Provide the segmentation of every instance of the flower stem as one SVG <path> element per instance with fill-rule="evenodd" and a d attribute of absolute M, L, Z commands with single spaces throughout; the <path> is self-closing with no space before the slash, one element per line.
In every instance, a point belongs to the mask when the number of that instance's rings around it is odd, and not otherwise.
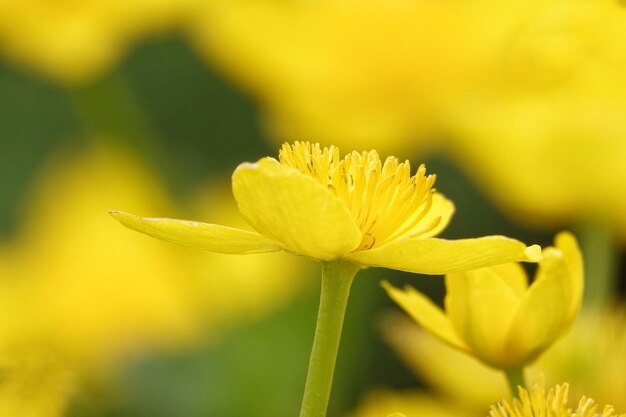
<path fill-rule="evenodd" d="M 615 279 L 618 256 L 616 248 L 614 244 L 614 237 L 610 227 L 597 223 L 589 222 L 583 224 L 578 228 L 585 265 L 585 293 L 583 298 L 585 307 L 601 307 L 614 300 L 614 296 L 616 289 Z"/>
<path fill-rule="evenodd" d="M 341 334 L 350 288 L 354 277 L 360 268 L 356 265 L 342 261 L 324 262 L 322 272 L 322 283 L 321 296 L 313 345 L 310 358 L 305 390 L 300 413 L 300 417 L 325 417 L 327 409 Z"/>
<path fill-rule="evenodd" d="M 504 370 L 510 389 L 512 396 L 515 397 L 518 392 L 518 386 L 525 388 L 525 384 L 524 377 L 523 367 L 518 368 L 513 368 Z"/>

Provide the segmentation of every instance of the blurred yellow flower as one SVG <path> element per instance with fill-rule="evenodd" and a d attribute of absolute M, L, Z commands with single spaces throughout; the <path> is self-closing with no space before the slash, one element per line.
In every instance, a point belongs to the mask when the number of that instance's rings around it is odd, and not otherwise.
<path fill-rule="evenodd" d="M 618 417 L 613 407 L 609 405 L 605 406 L 600 413 L 598 407 L 594 400 L 583 396 L 580 400 L 575 411 L 568 407 L 568 398 L 569 384 L 557 385 L 549 390 L 547 394 L 543 382 L 534 384 L 530 392 L 523 388 L 519 387 L 519 397 L 510 401 L 506 399 L 492 406 L 489 412 L 489 417 L 534 417 L 538 416 L 553 417 Z"/>
<path fill-rule="evenodd" d="M 558 380 L 570 380 L 575 395 L 590 394 L 599 401 L 612 404 L 620 409 L 626 409 L 626 382 L 623 377 L 626 373 L 626 311 L 623 306 L 619 308 L 599 311 L 590 309 L 584 310 L 576 322 L 571 332 L 562 340 L 557 343 L 541 357 L 533 368 L 537 372 L 545 373 L 547 382 L 551 384 Z"/>
<path fill-rule="evenodd" d="M 540 255 L 538 246 L 527 247 L 521 242 L 501 236 L 492 236 L 474 239 L 448 240 L 433 238 L 447 226 L 454 209 L 451 202 L 433 190 L 434 176 L 427 176 L 423 165 L 412 177 L 409 162 L 400 163 L 396 158 L 391 157 L 382 162 L 376 152 L 351 153 L 341 159 L 337 147 L 322 148 L 318 145 L 297 142 L 293 145 L 284 144 L 277 159 L 266 157 L 255 163 L 242 163 L 233 174 L 233 192 L 243 218 L 259 233 L 218 225 L 170 219 L 142 218 L 119 212 L 112 212 L 113 216 L 128 227 L 161 239 L 191 247 L 215 252 L 240 254 L 283 250 L 325 261 L 342 259 L 362 267 L 377 266 L 419 273 L 436 274 L 519 260 L 536 261 Z"/>
<path fill-rule="evenodd" d="M 77 156 L 59 158 L 43 170 L 16 235 L 0 247 L 0 372 L 8 377 L 0 380 L 0 416 L 55 417 L 53 406 L 61 413 L 70 395 L 79 390 L 85 380 L 101 381 L 113 376 L 126 360 L 151 351 L 178 348 L 202 338 L 214 339 L 231 326 L 252 321 L 283 305 L 311 281 L 304 279 L 294 280 L 292 276 L 308 276 L 299 259 L 282 254 L 259 255 L 242 259 L 219 255 L 205 256 L 138 236 L 129 236 L 125 230 L 116 227 L 106 212 L 111 203 L 133 210 L 150 211 L 173 210 L 160 184 L 135 157 L 121 150 L 97 148 Z M 196 209 L 217 218 L 236 223 L 238 216 L 233 204 L 219 187 L 211 186 L 197 199 Z M 33 414 L 1 412 L 19 406 L 21 400 L 29 405 Z M 229 285 L 214 285 L 216 275 L 225 278 Z M 285 274 L 275 274 L 276 269 L 284 270 Z M 22 397 L 13 395 L 18 391 L 25 393 Z M 255 270 L 255 277 L 250 277 L 249 270 Z"/>
<path fill-rule="evenodd" d="M 83 82 L 99 75 L 120 58 L 129 45 L 148 35 L 170 29 L 179 24 L 189 15 L 195 0 L 95 0 L 0 0 L 0 52 L 19 63 L 44 74 L 66 82 Z"/>
<path fill-rule="evenodd" d="M 562 226 L 567 223 L 593 220 L 619 226 L 622 236 L 626 240 L 626 168 L 626 119 L 623 112 L 626 107 L 626 49 L 622 47 L 626 34 L 626 9 L 620 1 L 530 0 L 535 6 L 522 15 L 494 59 L 490 69 L 484 72 L 484 80 L 452 103 L 447 123 L 452 140 L 448 150 L 459 164 L 517 221 L 538 226 Z"/>
<path fill-rule="evenodd" d="M 378 389 L 368 393 L 360 400 L 356 410 L 350 413 L 348 417 L 378 417 L 382 416 L 393 417 L 415 416 L 442 417 L 458 417 L 462 411 L 437 400 L 426 394 L 413 391 L 397 391 Z"/>
<path fill-rule="evenodd" d="M 478 417 L 484 415 L 484 409 L 498 399 L 510 395 L 505 375 L 501 372 L 485 365 L 475 358 L 461 351 L 450 346 L 423 329 L 415 325 L 413 321 L 395 312 L 385 317 L 381 322 L 381 329 L 384 339 L 407 367 L 433 391 L 432 397 L 434 401 L 440 401 L 463 410 L 462 415 Z"/>
<path fill-rule="evenodd" d="M 452 346 L 473 356 L 493 367 L 506 370 L 519 368 L 534 360 L 569 328 L 580 306 L 583 286 L 582 259 L 574 236 L 563 231 L 555 239 L 555 247 L 545 248 L 534 282 L 530 286 L 525 273 L 519 264 L 504 264 L 482 269 L 446 275 L 446 286 L 445 313 L 431 302 L 428 298 L 409 287 L 404 292 L 386 283 L 384 285 L 391 297 L 414 319 L 430 332 Z"/>
<path fill-rule="evenodd" d="M 436 129 L 438 109 L 451 93 L 461 89 L 480 72 L 492 50 L 502 42 L 503 33 L 508 34 L 509 21 L 524 4 L 507 3 L 505 7 L 498 1 L 394 1 L 324 0 L 312 2 L 259 0 L 208 0 L 192 31 L 192 39 L 208 58 L 260 102 L 266 117 L 265 123 L 274 138 L 297 137 L 309 138 L 351 149 L 375 149 L 387 153 L 423 151 L 434 144 L 432 131 Z M 485 16 L 498 17 L 485 25 Z"/>
<path fill-rule="evenodd" d="M 626 372 L 626 335 L 624 331 L 626 317 L 623 308 L 599 312 L 588 309 L 582 310 L 570 333 L 550 347 L 530 368 L 528 374 L 530 381 L 538 381 L 543 374 L 548 385 L 555 385 L 559 381 L 568 380 L 571 384 L 570 390 L 574 396 L 590 395 L 602 403 L 611 403 L 619 409 L 626 409 L 626 399 L 623 394 L 626 389 L 626 383 L 622 377 Z M 477 417 L 484 415 L 484 409 L 497 398 L 503 398 L 509 395 L 504 374 L 482 364 L 472 357 L 450 347 L 404 318 L 394 314 L 385 318 L 381 325 L 385 339 L 408 367 L 430 387 L 434 389 L 433 401 L 440 401 L 454 405 L 465 411 L 462 415 Z"/>

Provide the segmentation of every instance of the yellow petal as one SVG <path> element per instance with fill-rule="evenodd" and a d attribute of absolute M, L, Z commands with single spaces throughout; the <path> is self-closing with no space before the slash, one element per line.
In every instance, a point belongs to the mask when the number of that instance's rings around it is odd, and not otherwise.
<path fill-rule="evenodd" d="M 196 249 L 227 254 L 244 254 L 279 251 L 281 247 L 275 242 L 254 232 L 224 226 L 191 221 L 160 218 L 144 218 L 112 210 L 111 215 L 125 226 L 129 228 L 165 241 Z"/>
<path fill-rule="evenodd" d="M 527 289 L 528 285 L 528 277 L 523 267 L 518 263 L 504 263 L 506 264 L 495 265 L 488 268 L 514 291 L 518 297 L 522 297 Z"/>
<path fill-rule="evenodd" d="M 454 213 L 455 209 L 453 202 L 440 193 L 434 193 L 432 197 L 432 205 L 428 212 L 420 222 L 422 224 L 427 225 L 439 219 L 437 225 L 433 228 L 425 233 L 419 234 L 419 238 L 425 238 L 437 236 L 439 234 L 447 227 Z"/>
<path fill-rule="evenodd" d="M 574 235 L 568 232 L 560 232 L 555 239 L 555 246 L 563 253 L 565 264 L 569 271 L 572 290 L 570 308 L 568 312 L 568 316 L 567 327 L 572 323 L 580 307 L 582 299 L 584 287 L 583 268 L 583 261 L 581 253 Z"/>
<path fill-rule="evenodd" d="M 510 324 L 519 303 L 519 296 L 514 289 L 491 268 L 483 268 L 475 270 L 446 275 L 446 287 L 448 291 L 445 302 L 447 311 L 456 331 L 474 351 L 476 356 L 488 364 L 498 367 L 506 363 L 506 349 L 505 344 Z"/>
<path fill-rule="evenodd" d="M 404 291 L 394 287 L 384 280 L 381 284 L 391 298 L 413 318 L 419 324 L 431 333 L 445 342 L 458 349 L 465 351 L 469 350 L 466 344 L 459 338 L 444 312 L 425 296 L 421 294 L 411 287 L 407 287 Z"/>
<path fill-rule="evenodd" d="M 282 166 L 276 161 L 270 158 L 264 158 L 258 162 L 241 164 L 233 174 L 233 192 L 242 215 L 251 226 L 261 234 L 280 242 L 287 250 L 323 260 L 331 260 L 341 257 L 358 246 L 361 240 L 361 233 L 344 203 L 313 178 L 294 169 Z"/>
<path fill-rule="evenodd" d="M 551 344 L 565 330 L 571 303 L 572 288 L 569 270 L 565 264 L 563 253 L 559 250 L 554 248 L 547 248 L 544 252 L 535 281 L 529 288 L 519 305 L 512 322 L 507 342 L 511 362 L 528 361 L 534 359 L 536 355 Z M 513 367 L 522 363 L 512 363 Z"/>
<path fill-rule="evenodd" d="M 379 248 L 354 252 L 347 256 L 348 259 L 368 266 L 382 267 L 416 273 L 427 274 L 442 274 L 478 268 L 503 263 L 521 261 L 536 262 L 541 257 L 540 248 L 536 245 L 526 247 L 522 242 L 502 236 L 488 236 L 474 239 L 448 240 L 434 238 L 420 239 L 409 239 L 391 242 Z"/>

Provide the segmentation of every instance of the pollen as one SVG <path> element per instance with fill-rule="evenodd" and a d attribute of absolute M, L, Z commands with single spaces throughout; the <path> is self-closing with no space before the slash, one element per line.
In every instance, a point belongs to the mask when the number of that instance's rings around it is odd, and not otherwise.
<path fill-rule="evenodd" d="M 296 142 L 292 145 L 285 143 L 279 151 L 279 160 L 282 165 L 294 168 L 316 180 L 344 202 L 362 233 L 362 240 L 357 250 L 364 250 L 379 246 L 394 240 L 417 237 L 434 229 L 441 220 L 441 216 L 425 223 L 422 221 L 432 206 L 434 189 L 435 175 L 426 175 L 425 165 L 420 165 L 415 174 L 411 176 L 411 167 L 409 161 L 401 162 L 395 157 L 387 157 L 383 163 L 376 151 L 351 152 L 342 158 L 336 146 L 325 147 L 307 142 Z"/>

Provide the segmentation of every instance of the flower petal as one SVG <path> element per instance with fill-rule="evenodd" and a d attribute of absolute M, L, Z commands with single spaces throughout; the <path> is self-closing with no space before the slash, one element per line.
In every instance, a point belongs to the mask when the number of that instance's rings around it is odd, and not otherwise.
<path fill-rule="evenodd" d="M 488 268 L 513 290 L 518 297 L 522 297 L 528 288 L 528 277 L 522 265 L 516 262 L 508 263 L 498 265 L 494 265 Z"/>
<path fill-rule="evenodd" d="M 465 351 L 469 351 L 468 347 L 459 337 L 456 333 L 450 322 L 442 310 L 426 297 L 411 287 L 406 287 L 404 291 L 396 288 L 384 280 L 381 284 L 391 298 L 401 307 L 418 323 L 432 334 L 439 338 L 446 343 L 458 349 Z"/>
<path fill-rule="evenodd" d="M 379 248 L 354 252 L 347 256 L 347 259 L 369 266 L 382 267 L 416 273 L 427 274 L 442 274 L 478 268 L 503 263 L 520 261 L 537 262 L 541 255 L 540 248 L 536 245 L 526 247 L 522 242 L 502 236 L 489 236 L 480 238 L 456 240 L 447 240 L 434 238 L 420 239 L 409 239 L 391 242 Z"/>
<path fill-rule="evenodd" d="M 434 193 L 432 197 L 432 205 L 428 212 L 420 222 L 420 224 L 429 224 L 439 218 L 439 221 L 435 227 L 425 233 L 419 235 L 420 238 L 427 238 L 436 236 L 442 232 L 448 225 L 454 213 L 455 209 L 453 202 L 440 193 Z"/>
<path fill-rule="evenodd" d="M 282 249 L 277 243 L 255 232 L 224 226 L 191 221 L 161 218 L 143 218 L 130 214 L 117 211 L 110 211 L 111 215 L 125 226 L 129 228 L 165 241 L 196 249 L 227 254 L 246 254 L 278 251 Z"/>
<path fill-rule="evenodd" d="M 496 367 L 507 367 L 507 351 L 505 344 L 511 321 L 517 309 L 520 297 L 512 287 L 492 268 L 482 268 L 474 270 L 446 275 L 446 281 L 447 295 L 445 300 L 446 310 L 457 332 L 471 348 L 479 358 L 486 363 Z"/>
<path fill-rule="evenodd" d="M 566 328 L 573 294 L 572 282 L 569 270 L 566 266 L 562 252 L 555 248 L 546 248 L 543 254 L 543 258 L 539 266 L 536 278 L 521 301 L 513 319 L 508 337 L 507 345 L 512 358 L 525 361 L 531 360 L 563 333 Z"/>
<path fill-rule="evenodd" d="M 567 328 L 572 323 L 580 307 L 584 290 L 583 263 L 582 255 L 574 235 L 568 232 L 560 232 L 555 239 L 555 246 L 563 253 L 565 264 L 568 269 L 571 282 L 572 291 L 570 308 L 568 312 L 568 319 Z"/>
<path fill-rule="evenodd" d="M 245 220 L 262 235 L 267 236 L 281 243 L 287 250 L 323 260 L 330 260 L 338 258 L 355 249 L 361 242 L 361 233 L 344 203 L 314 179 L 294 169 L 282 166 L 272 158 L 264 158 L 258 162 L 241 164 L 233 173 L 233 193 Z"/>

